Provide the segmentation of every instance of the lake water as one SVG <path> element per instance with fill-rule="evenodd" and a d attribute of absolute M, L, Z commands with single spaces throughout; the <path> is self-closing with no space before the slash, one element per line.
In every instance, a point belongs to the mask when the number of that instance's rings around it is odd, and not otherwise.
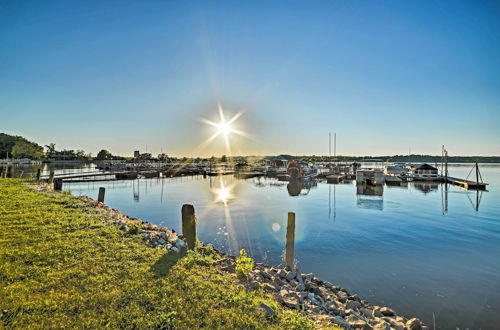
<path fill-rule="evenodd" d="M 482 178 L 490 184 L 487 192 L 479 193 L 480 205 L 476 211 L 477 193 L 450 186 L 446 195 L 444 185 L 411 183 L 403 187 L 384 186 L 382 191 L 358 191 L 355 182 L 339 184 L 316 183 L 300 192 L 300 196 L 290 196 L 286 184 L 270 178 L 239 180 L 231 176 L 207 178 L 189 177 L 162 179 L 143 179 L 128 181 L 64 184 L 63 188 L 77 195 L 86 195 L 97 199 L 98 187 L 106 187 L 106 204 L 129 215 L 178 230 L 181 228 L 181 205 L 187 203 L 194 204 L 198 220 L 198 238 L 234 255 L 243 247 L 257 261 L 277 266 L 282 264 L 287 218 L 287 212 L 296 212 L 295 257 L 302 272 L 312 272 L 322 279 L 344 287 L 372 303 L 392 307 L 400 314 L 419 317 L 432 327 L 434 320 L 438 329 L 465 328 L 499 329 L 500 322 L 500 165 L 481 166 Z M 471 166 L 451 166 L 449 175 L 465 178 L 470 170 Z M 358 193 L 378 194 L 383 196 L 362 195 Z"/>

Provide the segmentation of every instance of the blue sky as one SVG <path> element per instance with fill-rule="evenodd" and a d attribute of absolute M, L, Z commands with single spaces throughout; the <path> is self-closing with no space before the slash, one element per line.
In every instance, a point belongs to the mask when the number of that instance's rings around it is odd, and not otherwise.
<path fill-rule="evenodd" d="M 493 1 L 111 1 L 0 1 L 0 131 L 25 136 L 42 144 L 53 142 L 60 148 L 83 149 L 95 153 L 102 148 L 127 156 L 137 149 L 157 153 L 162 150 L 171 155 L 219 155 L 227 153 L 221 136 L 207 146 L 201 146 L 215 129 L 201 122 L 199 118 L 217 119 L 217 103 L 221 104 L 227 117 L 245 109 L 244 113 L 235 123 L 235 127 L 248 133 L 250 137 L 230 136 L 232 154 L 328 154 L 328 132 L 337 132 L 337 153 L 358 155 L 406 154 L 409 147 L 415 153 L 438 154 L 443 143 L 452 155 L 500 155 L 500 3 Z"/>

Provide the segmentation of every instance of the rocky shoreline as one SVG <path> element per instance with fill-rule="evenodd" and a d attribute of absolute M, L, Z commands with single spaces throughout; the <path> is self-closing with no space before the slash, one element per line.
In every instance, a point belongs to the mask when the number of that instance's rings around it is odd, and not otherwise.
<path fill-rule="evenodd" d="M 406 317 L 397 315 L 395 311 L 387 307 L 372 305 L 354 294 L 350 294 L 346 289 L 340 287 L 319 279 L 311 273 L 301 273 L 298 268 L 289 270 L 272 267 L 261 263 L 256 263 L 247 280 L 242 280 L 243 285 L 249 290 L 263 289 L 267 292 L 273 294 L 279 303 L 288 308 L 297 310 L 312 321 L 319 324 L 330 323 L 346 329 L 385 330 L 393 329 L 402 330 L 406 329 L 417 330 L 430 329 L 417 318 L 406 319 Z M 77 198 L 87 205 L 95 208 L 96 212 L 102 214 L 107 225 L 115 225 L 125 232 L 142 235 L 143 239 L 154 248 L 164 249 L 168 253 L 178 254 L 187 248 L 182 236 L 173 230 L 155 225 L 140 219 L 131 218 L 119 211 L 104 205 L 91 198 L 82 196 Z M 214 263 L 218 267 L 224 272 L 235 273 L 236 257 L 217 251 L 223 257 Z M 273 308 L 262 303 L 261 308 L 269 318 L 274 314 Z M 36 186 L 36 190 L 47 190 L 42 186 Z"/>

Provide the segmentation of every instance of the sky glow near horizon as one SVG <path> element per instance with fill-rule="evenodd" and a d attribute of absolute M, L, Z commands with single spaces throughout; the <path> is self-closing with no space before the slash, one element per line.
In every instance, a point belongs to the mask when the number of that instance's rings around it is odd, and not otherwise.
<path fill-rule="evenodd" d="M 217 132 L 217 127 L 204 123 L 201 118 L 217 123 L 219 119 L 218 105 L 223 107 L 225 119 L 243 113 L 230 127 L 247 135 L 229 134 L 232 155 L 304 154 L 329 155 L 328 133 L 337 133 L 337 153 L 344 155 L 384 155 L 412 153 L 438 155 L 444 143 L 451 155 L 500 155 L 500 3 L 493 1 L 260 1 L 244 2 L 222 1 L 201 2 L 181 1 L 22 1 L 0 0 L 0 132 L 24 136 L 40 144 L 56 143 L 56 148 L 83 149 L 94 154 L 104 147 L 115 154 L 130 156 L 136 150 L 179 156 L 207 156 L 228 154 L 224 134 L 219 134 L 209 143 L 204 143 Z"/>

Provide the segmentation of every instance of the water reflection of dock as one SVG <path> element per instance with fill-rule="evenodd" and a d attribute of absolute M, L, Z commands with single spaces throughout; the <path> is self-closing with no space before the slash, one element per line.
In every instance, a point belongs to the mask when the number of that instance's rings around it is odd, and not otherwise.
<path fill-rule="evenodd" d="M 361 208 L 379 210 L 383 210 L 383 185 L 371 185 L 363 183 L 358 183 L 356 186 L 357 202 L 357 206 Z"/>

